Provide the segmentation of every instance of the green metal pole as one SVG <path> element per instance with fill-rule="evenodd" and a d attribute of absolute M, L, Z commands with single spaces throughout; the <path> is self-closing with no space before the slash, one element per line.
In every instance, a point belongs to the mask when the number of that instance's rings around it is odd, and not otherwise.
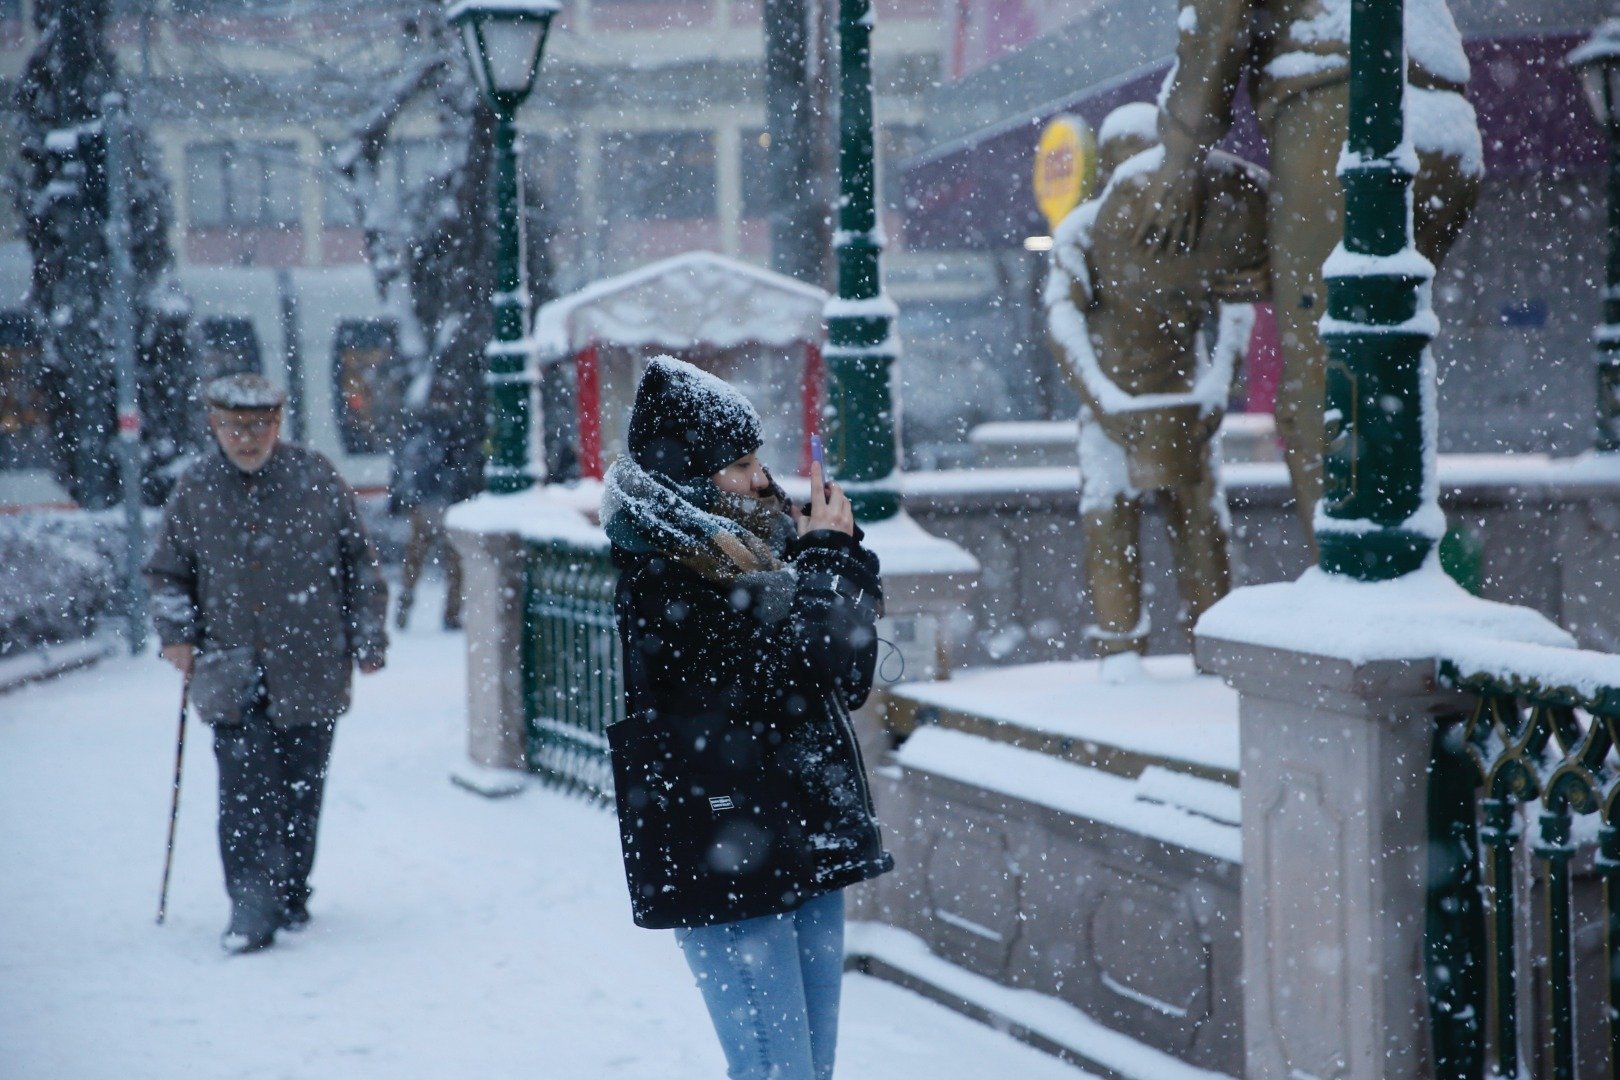
<path fill-rule="evenodd" d="M 893 328 L 898 309 L 882 291 L 880 257 L 883 243 L 876 210 L 871 40 L 874 17 L 870 0 L 839 0 L 840 85 L 840 196 L 834 245 L 839 293 L 827 306 L 828 342 L 825 353 L 828 370 L 827 454 L 835 476 L 850 495 L 857 517 L 867 522 L 893 517 L 901 508 L 897 484 L 897 419 L 892 378 L 899 345 Z"/>
<path fill-rule="evenodd" d="M 1549 1030 L 1552 1060 L 1551 1075 L 1554 1080 L 1574 1080 L 1576 1069 L 1574 1028 L 1571 860 L 1573 849 L 1571 841 L 1571 813 L 1559 800 L 1548 798 L 1555 805 L 1540 816 L 1541 837 L 1535 853 L 1547 860 L 1547 949 L 1549 980 Z"/>
<path fill-rule="evenodd" d="M 1328 284 L 1328 311 L 1320 329 L 1329 353 L 1325 415 L 1328 443 L 1324 459 L 1324 497 L 1316 518 L 1320 566 L 1330 572 L 1369 581 L 1394 579 L 1420 567 L 1444 531 L 1434 479 L 1434 376 L 1428 347 L 1437 327 L 1426 293 L 1434 268 L 1413 249 L 1410 199 L 1417 158 L 1406 138 L 1403 110 L 1405 59 L 1402 0 L 1351 0 L 1349 138 L 1339 173 L 1345 194 L 1345 239 L 1323 268 Z"/>
<path fill-rule="evenodd" d="M 519 492 L 528 488 L 534 483 L 528 460 L 530 429 L 530 380 L 526 370 L 527 352 L 522 345 L 525 304 L 521 270 L 521 225 L 516 153 L 515 103 L 495 102 L 496 119 L 494 152 L 496 216 L 496 268 L 493 303 L 494 335 L 486 350 L 486 382 L 488 390 L 485 482 L 487 490 L 497 493 Z"/>
<path fill-rule="evenodd" d="M 1596 433 L 1594 449 L 1600 452 L 1620 452 L 1620 136 L 1614 125 L 1609 127 L 1608 184 L 1608 253 L 1603 308 L 1603 322 L 1594 335 L 1596 370 Z M 1610 79 L 1604 78 L 1603 86 L 1610 117 L 1620 104 L 1612 99 Z"/>

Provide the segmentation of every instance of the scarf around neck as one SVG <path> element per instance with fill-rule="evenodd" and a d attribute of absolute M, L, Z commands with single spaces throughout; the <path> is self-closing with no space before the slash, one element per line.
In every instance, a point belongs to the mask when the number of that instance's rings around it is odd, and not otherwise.
<path fill-rule="evenodd" d="M 605 477 L 602 512 L 605 530 L 613 546 L 633 553 L 666 555 L 728 592 L 743 586 L 753 597 L 752 611 L 765 622 L 776 622 L 786 614 L 793 588 L 792 573 L 783 562 L 796 529 L 785 509 L 788 499 L 773 480 L 769 494 L 756 499 L 724 493 L 708 478 L 682 483 L 645 470 L 625 455 L 612 466 Z"/>

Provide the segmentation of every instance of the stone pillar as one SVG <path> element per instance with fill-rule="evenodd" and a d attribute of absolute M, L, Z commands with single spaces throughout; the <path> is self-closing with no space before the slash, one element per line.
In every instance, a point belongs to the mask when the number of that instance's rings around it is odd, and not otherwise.
<path fill-rule="evenodd" d="M 455 770 L 453 780 L 484 794 L 505 794 L 522 787 L 525 764 L 525 713 L 522 679 L 524 542 L 515 532 L 477 532 L 451 527 L 449 537 L 463 561 L 463 614 L 468 662 L 468 754 L 472 767 Z"/>
<path fill-rule="evenodd" d="M 1414 1080 L 1432 1075 L 1423 953 L 1427 872 L 1426 796 L 1434 717 L 1462 709 L 1460 698 L 1436 686 L 1433 658 L 1390 659 L 1362 662 L 1201 635 L 1196 642 L 1199 667 L 1219 673 L 1239 692 L 1243 850 L 1242 929 L 1246 1079 L 1251 1080 Z"/>
<path fill-rule="evenodd" d="M 886 614 L 878 621 L 878 661 L 873 694 L 852 719 L 869 769 L 884 763 L 895 743 L 896 734 L 887 723 L 887 695 L 880 690 L 898 682 L 940 681 L 950 676 L 946 663 L 948 637 L 954 629 L 953 618 L 968 602 L 981 572 L 977 558 L 952 541 L 929 534 L 903 511 L 885 520 L 863 524 L 867 545 L 880 559 Z"/>

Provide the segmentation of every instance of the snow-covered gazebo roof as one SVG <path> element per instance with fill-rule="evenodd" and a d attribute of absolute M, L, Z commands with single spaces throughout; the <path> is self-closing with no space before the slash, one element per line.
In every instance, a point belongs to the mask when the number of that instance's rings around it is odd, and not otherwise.
<path fill-rule="evenodd" d="M 728 348 L 748 343 L 778 346 L 820 339 L 826 291 L 791 278 L 707 251 L 693 251 L 650 264 L 618 276 L 597 281 L 583 289 L 545 304 L 537 312 L 529 344 L 533 355 L 542 363 L 569 356 L 592 343 L 656 347 L 675 351 L 700 345 Z"/>

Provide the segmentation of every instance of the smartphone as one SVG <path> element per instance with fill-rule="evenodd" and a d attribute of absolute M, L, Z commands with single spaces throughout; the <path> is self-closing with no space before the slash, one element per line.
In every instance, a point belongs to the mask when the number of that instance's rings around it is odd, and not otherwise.
<path fill-rule="evenodd" d="M 830 492 L 830 485 L 825 482 L 827 477 L 823 443 L 819 435 L 813 433 L 810 437 L 810 451 L 813 464 L 821 466 L 823 480 L 823 491 L 824 499 Z M 810 504 L 806 503 L 803 510 L 806 515 L 810 512 Z"/>

